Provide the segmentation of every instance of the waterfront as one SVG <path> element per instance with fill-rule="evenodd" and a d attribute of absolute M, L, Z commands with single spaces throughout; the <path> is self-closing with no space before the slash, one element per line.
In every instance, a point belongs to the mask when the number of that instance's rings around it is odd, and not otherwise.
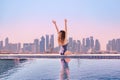
<path fill-rule="evenodd" d="M 65 61 L 61 58 L 53 59 L 55 58 L 50 59 L 40 58 L 36 58 L 32 59 L 33 58 L 29 59 L 1 59 L 0 62 L 0 80 L 58 80 L 68 78 L 71 80 L 120 80 L 120 70 L 119 68 L 120 64 L 120 60 L 118 59 L 83 59 L 77 58 L 73 59 L 71 58 L 70 62 L 67 64 L 63 62 Z"/>

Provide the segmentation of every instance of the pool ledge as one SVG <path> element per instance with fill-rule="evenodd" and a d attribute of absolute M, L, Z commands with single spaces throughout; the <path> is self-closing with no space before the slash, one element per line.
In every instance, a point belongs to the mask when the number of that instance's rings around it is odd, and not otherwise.
<path fill-rule="evenodd" d="M 22 59 L 31 58 L 74 58 L 87 59 L 120 59 L 120 54 L 73 54 L 65 56 L 64 55 L 56 54 L 0 54 L 0 59 L 14 59 L 18 58 Z"/>

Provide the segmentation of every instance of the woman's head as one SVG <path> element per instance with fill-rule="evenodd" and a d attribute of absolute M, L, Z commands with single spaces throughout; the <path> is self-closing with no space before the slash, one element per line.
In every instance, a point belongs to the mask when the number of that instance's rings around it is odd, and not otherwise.
<path fill-rule="evenodd" d="M 63 30 L 61 30 L 58 35 L 58 42 L 62 44 L 63 44 L 66 36 L 65 37 L 66 32 Z"/>

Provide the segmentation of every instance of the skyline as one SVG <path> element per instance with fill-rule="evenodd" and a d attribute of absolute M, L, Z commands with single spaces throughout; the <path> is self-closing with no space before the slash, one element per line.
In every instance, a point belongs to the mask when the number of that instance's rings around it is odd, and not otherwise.
<path fill-rule="evenodd" d="M 1 0 L 0 3 L 0 25 L 1 29 L 0 34 L 0 40 L 4 40 L 6 38 L 4 37 L 8 37 L 12 40 L 10 41 L 16 43 L 20 42 L 23 43 L 27 42 L 31 42 L 34 40 L 32 39 L 39 38 L 40 40 L 41 35 L 50 34 L 54 34 L 55 36 L 55 42 L 57 41 L 56 36 L 57 38 L 57 34 L 53 24 L 52 25 L 52 20 L 56 20 L 58 25 L 60 29 L 63 29 L 64 27 L 64 19 L 66 18 L 68 21 L 68 35 L 69 37 L 73 37 L 75 39 L 81 40 L 89 36 L 95 36 L 93 37 L 99 39 L 102 46 L 101 48 L 105 50 L 106 47 L 105 47 L 108 41 L 114 38 L 120 38 L 120 34 L 119 30 L 120 26 L 120 9 L 119 11 L 120 5 L 119 6 L 120 2 L 119 0 L 101 0 L 97 1 L 93 0 L 89 1 L 87 0 L 81 1 L 83 0 L 71 0 L 67 1 L 62 0 L 58 1 L 52 0 L 51 2 L 46 0 L 43 1 L 39 0 L 34 0 L 36 1 L 30 0 L 23 0 L 19 1 L 15 0 L 8 1 L 10 0 Z"/>
<path fill-rule="evenodd" d="M 42 36 L 41 39 L 34 39 L 34 41 L 30 43 L 26 43 L 28 42 L 22 44 L 20 43 L 14 43 L 10 42 L 9 38 L 7 36 L 4 41 L 0 41 L 0 53 L 1 51 L 4 52 L 22 53 L 21 52 L 27 53 L 25 52 L 29 53 L 27 52 L 32 53 L 30 52 L 35 53 L 44 53 L 55 52 L 59 52 L 59 48 L 61 47 L 58 46 L 54 47 L 54 35 L 46 35 L 46 37 Z M 67 47 L 69 52 L 70 51 L 73 53 L 81 53 L 85 52 L 84 53 L 92 51 L 90 52 L 97 52 L 101 51 L 101 45 L 98 39 L 93 40 L 95 39 L 91 36 L 92 37 L 82 39 L 82 41 L 79 40 L 75 40 L 71 37 L 69 37 L 68 44 L 67 43 L 68 47 Z M 4 46 L 3 44 L 4 42 Z"/>

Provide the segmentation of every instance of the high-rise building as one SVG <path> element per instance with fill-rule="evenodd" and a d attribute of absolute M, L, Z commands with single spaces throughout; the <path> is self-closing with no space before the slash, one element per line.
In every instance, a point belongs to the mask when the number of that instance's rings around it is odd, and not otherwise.
<path fill-rule="evenodd" d="M 39 40 L 38 39 L 34 39 L 34 48 L 33 52 L 36 53 L 40 52 L 39 51 Z"/>
<path fill-rule="evenodd" d="M 8 36 L 5 40 L 5 49 L 8 50 L 9 50 L 9 41 Z"/>
<path fill-rule="evenodd" d="M 72 52 L 77 52 L 77 44 L 76 40 L 73 40 Z"/>
<path fill-rule="evenodd" d="M 96 39 L 95 42 L 95 51 L 100 51 L 100 43 L 98 39 Z"/>
<path fill-rule="evenodd" d="M 0 41 L 0 50 L 4 49 L 3 48 L 3 41 Z"/>
<path fill-rule="evenodd" d="M 110 44 L 106 44 L 106 50 L 109 51 L 110 51 Z"/>
<path fill-rule="evenodd" d="M 90 47 L 90 42 L 89 38 L 86 38 L 86 47 L 89 51 Z"/>
<path fill-rule="evenodd" d="M 45 52 L 45 40 L 44 36 L 41 37 L 40 46 L 40 52 L 43 53 Z"/>
<path fill-rule="evenodd" d="M 116 51 L 120 52 L 120 39 L 111 39 L 113 40 L 109 40 L 106 46 L 106 49 L 109 51 Z"/>
<path fill-rule="evenodd" d="M 54 48 L 54 35 L 51 35 L 50 41 L 50 45 L 49 48 L 50 46 L 50 51 L 53 52 Z"/>
<path fill-rule="evenodd" d="M 21 43 L 18 43 L 17 48 L 17 52 L 20 52 L 21 50 Z"/>
<path fill-rule="evenodd" d="M 49 49 L 49 35 L 46 35 L 46 51 L 50 50 Z"/>
<path fill-rule="evenodd" d="M 77 40 L 77 51 L 75 51 L 79 53 L 81 49 L 81 44 L 80 40 Z"/>
<path fill-rule="evenodd" d="M 94 47 L 94 40 L 92 35 L 90 38 L 90 46 L 92 50 Z"/>
<path fill-rule="evenodd" d="M 24 43 L 23 46 L 23 52 L 33 52 L 33 50 L 34 44 L 32 43 Z"/>
<path fill-rule="evenodd" d="M 107 45 L 107 49 L 108 51 L 112 51 L 112 42 L 113 41 L 109 40 Z"/>
<path fill-rule="evenodd" d="M 85 44 L 85 38 L 83 38 L 82 42 L 82 46 L 86 47 L 85 46 L 86 42 Z"/>
<path fill-rule="evenodd" d="M 117 39 L 116 42 L 116 49 L 119 53 L 120 51 L 120 39 Z"/>
<path fill-rule="evenodd" d="M 69 51 L 72 51 L 73 45 L 73 41 L 72 37 L 69 37 L 68 47 L 67 47 Z"/>
<path fill-rule="evenodd" d="M 112 41 L 112 51 L 115 51 L 116 49 L 116 40 L 114 38 Z"/>
<path fill-rule="evenodd" d="M 9 43 L 9 50 L 8 51 L 10 52 L 17 53 L 17 48 L 18 48 L 17 44 Z"/>
<path fill-rule="evenodd" d="M 81 52 L 82 51 L 83 52 L 87 52 L 86 44 L 85 39 L 84 37 L 82 40 Z"/>

